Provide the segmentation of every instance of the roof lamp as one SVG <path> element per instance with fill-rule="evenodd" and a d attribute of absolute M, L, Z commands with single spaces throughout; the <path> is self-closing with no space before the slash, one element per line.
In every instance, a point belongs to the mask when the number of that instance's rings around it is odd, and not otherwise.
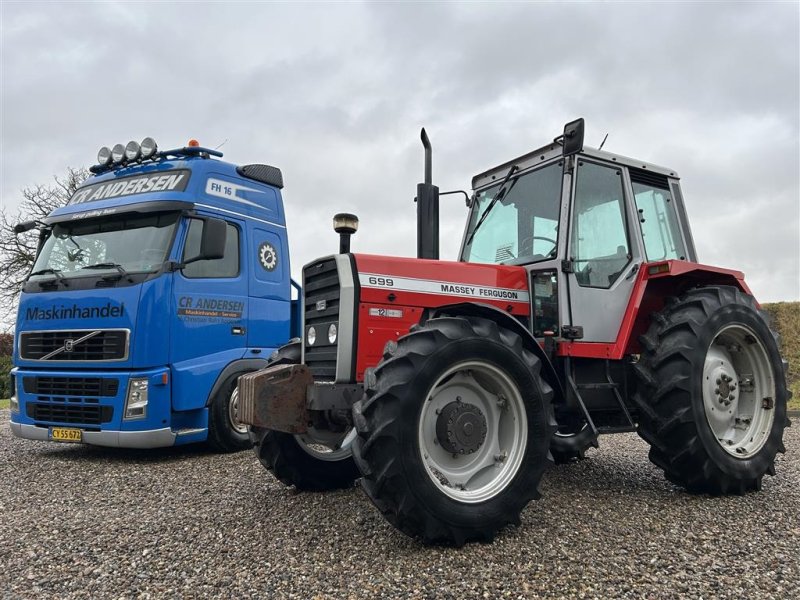
<path fill-rule="evenodd" d="M 121 144 L 117 144 L 113 146 L 111 153 L 113 162 L 116 164 L 121 164 L 125 159 L 125 147 Z"/>
<path fill-rule="evenodd" d="M 188 142 L 187 146 L 190 147 L 199 147 L 200 145 L 199 141 L 198 141 L 195 139 L 190 139 Z"/>
<path fill-rule="evenodd" d="M 125 148 L 125 156 L 128 162 L 136 161 L 141 155 L 141 150 L 139 144 L 135 141 L 131 140 L 133 141 L 129 141 Z"/>
<path fill-rule="evenodd" d="M 111 155 L 111 151 L 108 147 L 104 146 L 98 151 L 97 158 L 98 164 L 102 166 L 106 166 L 110 163 L 112 158 Z"/>
<path fill-rule="evenodd" d="M 147 137 L 142 140 L 140 148 L 141 150 L 141 155 L 143 159 L 149 159 L 154 157 L 157 151 L 157 145 L 155 141 L 152 137 Z"/>

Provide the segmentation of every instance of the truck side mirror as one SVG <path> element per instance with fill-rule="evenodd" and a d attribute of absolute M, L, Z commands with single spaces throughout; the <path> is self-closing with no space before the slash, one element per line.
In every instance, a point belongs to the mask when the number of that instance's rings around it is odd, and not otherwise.
<path fill-rule="evenodd" d="M 202 260 L 213 260 L 223 258 L 226 242 L 227 226 L 225 221 L 217 218 L 207 218 L 203 220 L 203 227 L 200 242 L 200 250 L 199 254 L 183 261 L 182 266 Z"/>
<path fill-rule="evenodd" d="M 29 231 L 37 226 L 39 222 L 34 220 L 32 221 L 26 221 L 18 224 L 14 226 L 14 230 L 15 236 L 25 232 Z"/>
<path fill-rule="evenodd" d="M 200 250 L 200 255 L 202 259 L 210 260 L 223 258 L 226 242 L 227 227 L 225 221 L 217 218 L 210 218 L 205 221 L 201 237 Z"/>
<path fill-rule="evenodd" d="M 563 149 L 563 156 L 566 157 L 582 152 L 584 139 L 584 119 L 580 118 L 576 120 L 568 123 L 564 126 L 564 132 L 562 137 Z"/>

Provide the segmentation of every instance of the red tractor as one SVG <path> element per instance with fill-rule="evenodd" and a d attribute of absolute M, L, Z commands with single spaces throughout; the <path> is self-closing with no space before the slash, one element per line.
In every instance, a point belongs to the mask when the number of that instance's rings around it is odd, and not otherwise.
<path fill-rule="evenodd" d="M 333 223 L 341 236 L 341 251 L 303 267 L 303 338 L 276 351 L 268 368 L 239 379 L 239 419 L 248 424 L 259 461 L 281 481 L 306 491 L 348 487 L 360 476 L 363 489 L 392 526 L 425 542 L 460 545 L 470 541 L 489 541 L 506 525 L 519 523 L 521 510 L 537 496 L 541 476 L 550 463 L 580 459 L 601 434 L 637 431 L 650 445 L 650 458 L 672 482 L 690 491 L 718 495 L 759 490 L 764 474 L 773 475 L 776 452 L 782 452 L 788 393 L 778 344 L 740 272 L 698 264 L 676 171 L 583 146 L 583 119 L 578 119 L 548 145 L 476 176 L 458 262 L 438 260 L 438 188 L 431 184 L 431 146 L 424 131 L 425 183 L 417 185 L 418 259 L 349 253 L 349 237 L 358 227 L 354 215 L 338 214 Z"/>

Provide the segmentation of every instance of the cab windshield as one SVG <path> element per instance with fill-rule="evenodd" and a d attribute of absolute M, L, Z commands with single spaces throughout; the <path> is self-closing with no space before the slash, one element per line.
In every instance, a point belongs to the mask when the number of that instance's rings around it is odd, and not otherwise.
<path fill-rule="evenodd" d="M 562 169 L 557 162 L 548 166 L 510 179 L 505 185 L 506 191 L 502 198 L 492 206 L 492 200 L 502 187 L 499 183 L 479 193 L 471 213 L 462 260 L 468 262 L 501 264 L 506 263 L 523 264 L 551 259 L 557 255 L 558 226 L 562 178 Z M 487 210 L 489 211 L 473 236 L 476 225 Z"/>
<path fill-rule="evenodd" d="M 178 219 L 179 212 L 142 215 L 120 215 L 116 217 L 55 224 L 50 234 L 45 241 L 30 274 L 31 280 L 59 277 L 82 277 L 111 272 L 139 273 L 155 271 L 161 266 L 167 257 Z"/>

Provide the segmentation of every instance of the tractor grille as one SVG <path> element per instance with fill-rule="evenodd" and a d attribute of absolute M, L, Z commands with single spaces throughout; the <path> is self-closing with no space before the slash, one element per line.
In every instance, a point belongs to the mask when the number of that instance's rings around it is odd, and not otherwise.
<path fill-rule="evenodd" d="M 305 362 L 317 381 L 334 381 L 336 376 L 336 367 L 338 339 L 332 344 L 328 341 L 328 330 L 331 324 L 339 325 L 340 295 L 340 284 L 335 259 L 328 258 L 306 266 L 303 273 L 304 307 L 304 318 L 305 324 L 304 341 Z M 309 346 L 307 332 L 312 325 L 316 331 L 316 340 L 314 345 Z"/>
<path fill-rule="evenodd" d="M 114 329 L 116 330 L 64 330 L 23 332 L 20 336 L 20 358 L 26 360 L 62 362 L 89 361 L 110 361 L 123 360 L 127 359 L 129 334 L 128 330 Z"/>
<path fill-rule="evenodd" d="M 117 395 L 119 384 L 119 380 L 115 378 L 104 378 L 94 377 L 90 378 L 74 377 L 41 377 L 25 376 L 23 380 L 23 389 L 26 393 L 39 396 L 77 397 L 81 398 L 90 397 L 94 398 L 103 397 L 113 397 Z"/>
<path fill-rule="evenodd" d="M 37 422 L 89 426 L 97 426 L 111 421 L 113 417 L 113 407 L 89 403 L 76 402 L 77 399 L 66 399 L 62 398 L 57 402 L 32 402 L 26 403 L 28 417 Z"/>

